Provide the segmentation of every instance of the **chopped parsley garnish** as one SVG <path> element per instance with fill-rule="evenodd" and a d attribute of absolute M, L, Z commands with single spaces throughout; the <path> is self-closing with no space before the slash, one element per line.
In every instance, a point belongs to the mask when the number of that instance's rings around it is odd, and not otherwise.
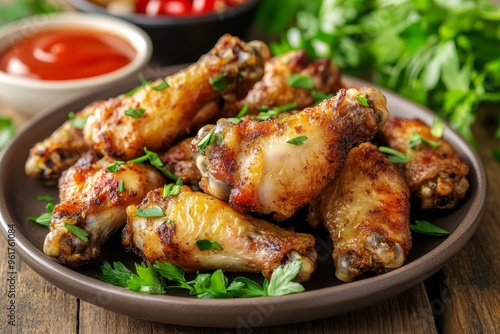
<path fill-rule="evenodd" d="M 170 179 L 176 182 L 181 182 L 180 184 L 182 184 L 182 182 L 179 177 L 174 174 L 164 167 L 162 162 L 158 154 L 145 148 L 144 147 L 145 155 L 139 157 L 128 161 L 129 162 L 137 164 L 148 162 L 157 169 Z"/>
<path fill-rule="evenodd" d="M 313 90 L 314 86 L 312 78 L 308 75 L 300 74 L 298 73 L 294 73 L 289 76 L 288 83 L 288 85 L 295 88 L 300 88 L 308 90 Z"/>
<path fill-rule="evenodd" d="M 130 108 L 125 111 L 125 115 L 130 116 L 136 118 L 141 118 L 145 112 L 146 110 L 142 108 Z"/>
<path fill-rule="evenodd" d="M 125 96 L 131 96 L 133 95 L 139 90 L 143 87 L 151 83 L 151 81 L 147 81 L 142 73 L 140 73 L 139 72 L 138 77 L 141 83 L 140 84 L 140 85 L 129 91 L 123 94 Z"/>
<path fill-rule="evenodd" d="M 29 218 L 27 219 L 45 227 L 49 227 L 51 222 L 53 210 L 54 210 L 55 204 L 51 203 L 47 203 L 45 207 L 46 211 L 38 216 L 30 216 L 26 218 Z"/>
<path fill-rule="evenodd" d="M 299 146 L 304 144 L 305 142 L 308 138 L 307 136 L 299 136 L 294 138 L 293 138 L 287 141 L 287 143 Z"/>
<path fill-rule="evenodd" d="M 369 105 L 367 97 L 363 95 L 359 95 L 358 94 L 357 99 L 360 103 L 362 105 L 366 107 L 369 107 Z"/>
<path fill-rule="evenodd" d="M 142 209 L 144 208 L 137 208 L 135 215 L 139 217 L 149 218 L 158 217 L 163 217 L 166 215 L 164 211 L 157 205 L 151 206 L 153 207 Z"/>
<path fill-rule="evenodd" d="M 283 112 L 291 110 L 297 107 L 297 102 L 293 102 L 288 104 L 272 108 L 262 107 L 257 108 L 262 111 L 257 115 L 252 117 L 260 121 L 263 121 L 268 120 L 274 117 Z"/>
<path fill-rule="evenodd" d="M 165 184 L 163 190 L 163 197 L 174 196 L 179 194 L 181 189 L 181 185 L 177 184 L 169 183 L 171 184 Z"/>
<path fill-rule="evenodd" d="M 121 180 L 119 183 L 117 190 L 120 192 L 126 191 L 125 190 L 125 185 L 124 180 Z"/>
<path fill-rule="evenodd" d="M 425 220 L 417 220 L 416 219 L 415 224 L 410 224 L 410 230 L 413 232 L 429 235 L 436 236 L 443 236 L 448 235 L 451 233 L 450 232 L 435 225 Z"/>
<path fill-rule="evenodd" d="M 9 118 L 0 118 L 0 149 L 2 149 L 7 143 L 14 134 L 15 132 L 15 127 L 13 121 Z"/>
<path fill-rule="evenodd" d="M 264 296 L 276 296 L 302 292 L 305 288 L 300 284 L 292 281 L 300 271 L 302 261 L 294 261 L 275 269 L 270 280 L 264 279 L 263 285 L 244 277 L 237 277 L 229 284 L 227 279 L 222 270 L 218 269 L 212 273 L 197 273 L 193 280 L 188 281 L 185 276 L 185 271 L 181 268 L 168 262 L 162 263 L 158 261 L 153 264 L 135 264 L 136 275 L 120 262 L 113 262 L 113 267 L 106 260 L 101 267 L 101 274 L 97 276 L 102 281 L 134 291 L 153 294 L 164 294 L 169 289 L 186 289 L 190 295 L 195 295 L 199 298 L 246 298 Z"/>
<path fill-rule="evenodd" d="M 224 79 L 227 77 L 227 74 L 225 73 L 221 74 L 220 74 L 213 78 L 209 79 L 209 82 L 212 87 L 213 90 L 217 92 L 224 90 L 228 86 L 228 82 Z"/>
<path fill-rule="evenodd" d="M 247 115 L 249 108 L 249 104 L 245 104 L 242 108 L 238 113 L 235 117 L 239 119 Z"/>
<path fill-rule="evenodd" d="M 114 161 L 114 162 L 106 167 L 106 168 L 109 172 L 113 173 L 117 172 L 120 168 L 120 167 L 126 163 L 125 161 Z"/>
<path fill-rule="evenodd" d="M 88 242 L 88 233 L 84 230 L 74 225 L 73 225 L 66 223 L 63 225 L 73 234 L 77 237 L 84 242 Z"/>
<path fill-rule="evenodd" d="M 78 129 L 83 129 L 87 121 L 87 118 L 81 117 L 77 118 L 75 113 L 74 112 L 70 112 L 68 115 L 68 117 L 70 124 L 74 127 Z"/>
<path fill-rule="evenodd" d="M 195 242 L 199 249 L 203 251 L 208 250 L 223 250 L 223 248 L 215 241 L 213 241 L 205 239 L 199 239 L 201 240 L 196 240 Z"/>
<path fill-rule="evenodd" d="M 157 85 L 152 87 L 152 89 L 156 91 L 160 91 L 162 90 L 170 87 L 168 83 L 162 78 L 160 83 Z"/>
<path fill-rule="evenodd" d="M 422 138 L 420 134 L 419 133 L 415 133 L 409 138 L 408 143 L 408 144 L 411 149 L 415 149 L 415 147 L 421 144 L 426 144 L 434 148 L 438 148 L 440 145 L 439 143 L 435 141 L 429 140 Z"/>
<path fill-rule="evenodd" d="M 38 197 L 37 195 L 37 200 L 40 201 L 48 202 L 52 202 L 52 196 L 48 195 L 39 195 Z"/>
<path fill-rule="evenodd" d="M 391 148 L 384 146 L 379 146 L 379 150 L 383 153 L 387 154 L 388 156 L 388 160 L 392 163 L 405 163 L 409 161 L 409 156 L 403 153 Z"/>
<path fill-rule="evenodd" d="M 433 123 L 430 130 L 431 135 L 432 135 L 437 138 L 441 138 L 443 136 L 445 128 L 445 124 L 443 122 L 439 117 L 435 117 L 433 120 Z"/>
<path fill-rule="evenodd" d="M 198 150 L 201 155 L 205 155 L 205 148 L 209 145 L 213 143 L 216 138 L 213 132 L 209 132 L 197 145 Z"/>

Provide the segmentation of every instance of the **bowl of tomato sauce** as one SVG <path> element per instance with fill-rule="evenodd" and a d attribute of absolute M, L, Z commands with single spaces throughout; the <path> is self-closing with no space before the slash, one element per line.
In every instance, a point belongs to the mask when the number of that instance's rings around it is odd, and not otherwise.
<path fill-rule="evenodd" d="M 169 65 L 193 62 L 199 59 L 201 55 L 209 51 L 221 36 L 226 33 L 246 39 L 251 30 L 259 4 L 259 0 L 70 0 L 71 6 L 80 11 L 104 14 L 123 18 L 137 25 L 147 32 L 153 42 L 154 48 L 153 60 L 160 65 Z"/>
<path fill-rule="evenodd" d="M 148 35 L 140 28 L 125 20 L 104 15 L 73 12 L 57 13 L 32 16 L 0 27 L 0 99 L 27 116 L 33 115 L 52 105 L 101 89 L 135 76 L 149 63 L 152 53 L 152 43 Z"/>

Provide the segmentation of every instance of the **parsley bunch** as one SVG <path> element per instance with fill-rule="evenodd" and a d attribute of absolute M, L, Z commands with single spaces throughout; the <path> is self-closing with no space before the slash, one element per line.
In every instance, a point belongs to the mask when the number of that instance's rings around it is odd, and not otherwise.
<path fill-rule="evenodd" d="M 37 14 L 42 14 L 62 11 L 62 7 L 54 1 L 42 0 L 14 0 L 16 1 L 11 1 L 6 4 L 0 4 L 0 25 L 23 18 L 29 16 Z"/>
<path fill-rule="evenodd" d="M 290 50 L 303 48 L 313 57 L 328 57 L 333 59 L 345 73 L 353 75 L 371 75 L 373 81 L 434 110 L 470 141 L 474 141 L 471 126 L 475 122 L 477 107 L 481 102 L 500 103 L 500 8 L 487 0 L 459 0 L 455 1 L 435 0 L 338 0 L 334 1 L 310 0 L 288 0 L 284 1 L 264 0 L 259 10 L 257 23 L 261 31 L 278 35 L 278 42 L 271 43 L 273 54 L 281 54 Z M 500 126 L 496 136 L 500 139 Z"/>
<path fill-rule="evenodd" d="M 292 281 L 298 273 L 302 265 L 302 261 L 294 261 L 276 269 L 269 280 L 265 279 L 262 285 L 245 277 L 237 277 L 229 284 L 227 278 L 221 269 L 217 270 L 212 273 L 197 273 L 195 279 L 187 281 L 184 270 L 168 262 L 162 263 L 158 261 L 154 264 L 148 263 L 135 264 L 136 274 L 131 271 L 121 262 L 114 262 L 112 267 L 106 260 L 101 267 L 101 274 L 97 277 L 105 282 L 134 291 L 153 294 L 165 294 L 168 289 L 183 289 L 188 291 L 190 295 L 195 295 L 199 298 L 234 298 L 268 296 L 276 296 L 302 292 L 304 288 L 301 284 Z"/>

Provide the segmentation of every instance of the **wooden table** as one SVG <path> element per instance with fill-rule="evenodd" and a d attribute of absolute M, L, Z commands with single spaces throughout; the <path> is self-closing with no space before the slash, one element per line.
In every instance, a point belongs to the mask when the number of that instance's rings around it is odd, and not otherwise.
<path fill-rule="evenodd" d="M 479 122 L 474 130 L 479 143 L 478 150 L 488 174 L 488 186 L 487 207 L 482 221 L 476 233 L 464 249 L 434 276 L 401 294 L 363 309 L 324 319 L 296 324 L 252 329 L 247 333 L 411 333 L 500 333 L 500 163 L 491 156 L 491 148 L 500 146 L 500 141 L 494 139 L 490 131 Z M 54 286 L 43 279 L 17 257 L 16 305 L 16 327 L 8 325 L 7 298 L 7 245 L 5 239 L 0 237 L 0 276 L 3 281 L 1 323 L 4 333 L 135 333 L 228 333 L 239 332 L 233 329 L 192 328 L 146 321 L 111 312 L 78 299 Z M 18 126 L 27 120 L 10 108 L 0 103 L 0 117 L 12 117 Z"/>

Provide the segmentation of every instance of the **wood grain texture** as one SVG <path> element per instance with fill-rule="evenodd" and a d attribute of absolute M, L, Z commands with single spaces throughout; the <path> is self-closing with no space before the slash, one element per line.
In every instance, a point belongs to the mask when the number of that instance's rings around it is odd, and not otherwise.
<path fill-rule="evenodd" d="M 294 333 L 298 334 L 331 333 L 437 333 L 424 285 L 420 284 L 415 287 L 399 295 L 363 309 L 333 317 L 313 321 L 287 325 L 256 328 L 246 328 L 236 329 L 187 327 L 151 322 L 132 318 L 114 313 L 82 301 L 80 307 L 79 334 L 105 333 L 156 334 L 179 333 L 177 334 L 198 333 L 216 334 L 223 333 L 248 333 L 263 334 Z"/>
<path fill-rule="evenodd" d="M 491 151 L 493 147 L 500 148 L 500 143 L 493 138 L 491 129 L 478 126 L 473 129 L 479 143 L 478 152 L 485 167 L 488 179 L 488 191 L 486 201 L 486 210 L 477 231 L 470 241 L 442 270 L 440 290 L 441 299 L 436 302 L 437 324 L 441 333 L 500 333 L 500 210 L 500 163 L 493 158 Z M 485 114 L 481 114 L 478 124 L 484 124 Z"/>

